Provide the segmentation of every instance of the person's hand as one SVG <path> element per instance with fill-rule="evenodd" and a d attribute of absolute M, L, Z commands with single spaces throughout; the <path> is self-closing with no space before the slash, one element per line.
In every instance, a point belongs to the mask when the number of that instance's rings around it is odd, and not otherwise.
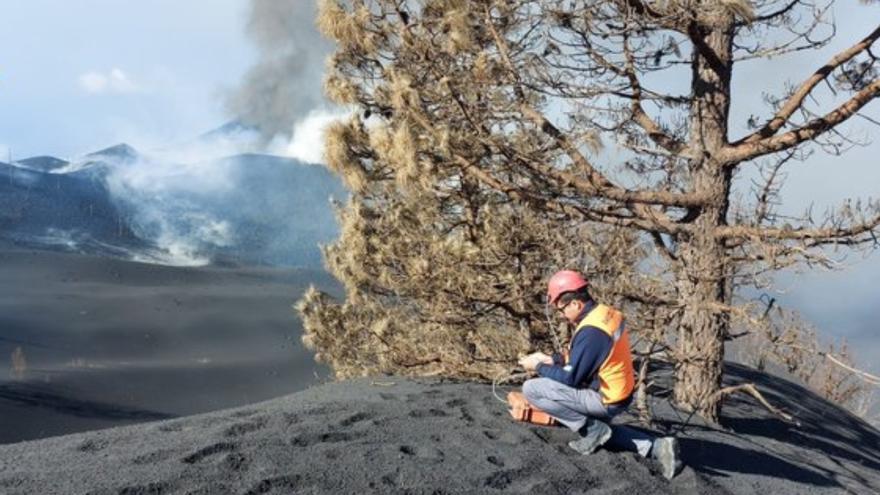
<path fill-rule="evenodd" d="M 537 365 L 534 354 L 530 354 L 519 359 L 519 365 L 527 371 L 529 372 L 534 371 Z"/>
<path fill-rule="evenodd" d="M 552 357 L 540 352 L 538 352 L 522 357 L 519 361 L 519 365 L 527 371 L 535 371 L 538 365 L 542 363 L 549 364 L 553 364 Z"/>

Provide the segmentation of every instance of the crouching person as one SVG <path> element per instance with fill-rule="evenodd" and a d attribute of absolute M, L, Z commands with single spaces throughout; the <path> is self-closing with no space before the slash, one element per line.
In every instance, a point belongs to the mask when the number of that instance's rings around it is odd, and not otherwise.
<path fill-rule="evenodd" d="M 628 335 L 622 313 L 614 308 L 594 302 L 589 294 L 586 280 L 577 272 L 565 270 L 555 274 L 549 281 L 547 299 L 575 328 L 570 342 L 568 363 L 558 353 L 551 356 L 541 353 L 535 353 L 521 359 L 519 364 L 529 371 L 536 371 L 539 377 L 524 382 L 523 394 L 530 404 L 542 410 L 576 433 L 580 437 L 568 443 L 570 447 L 584 455 L 590 454 L 603 445 L 636 452 L 643 457 L 651 457 L 660 463 L 664 477 L 671 479 L 681 468 L 677 439 L 673 437 L 656 438 L 644 432 L 621 425 L 610 427 L 611 419 L 626 409 L 632 401 L 634 385 L 634 373 Z"/>

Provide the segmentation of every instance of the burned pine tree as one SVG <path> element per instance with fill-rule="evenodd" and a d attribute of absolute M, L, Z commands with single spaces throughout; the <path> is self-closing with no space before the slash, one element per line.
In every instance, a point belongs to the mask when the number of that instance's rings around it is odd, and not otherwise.
<path fill-rule="evenodd" d="M 342 377 L 371 373 L 428 374 L 489 379 L 509 369 L 519 355 L 533 348 L 554 349 L 566 337 L 548 324 L 540 288 L 548 274 L 548 266 L 579 265 L 609 293 L 635 293 L 637 285 L 651 282 L 627 266 L 643 260 L 646 248 L 631 231 L 574 224 L 565 214 L 548 215 L 530 208 L 452 169 L 440 167 L 430 171 L 432 157 L 419 157 L 408 128 L 377 124 L 368 130 L 357 118 L 332 126 L 327 135 L 327 160 L 340 174 L 352 194 L 347 204 L 338 208 L 341 230 L 339 241 L 323 249 L 327 266 L 345 286 L 346 300 L 341 304 L 312 289 L 298 305 L 306 331 L 304 341 Z M 572 236 L 590 241 L 572 243 Z"/>
<path fill-rule="evenodd" d="M 347 300 L 340 305 L 313 291 L 300 303 L 309 342 L 344 375 L 363 371 L 419 369 L 423 372 L 481 375 L 515 354 L 544 341 L 539 296 L 544 279 L 555 267 L 591 268 L 602 273 L 599 286 L 614 303 L 635 305 L 638 324 L 667 331 L 653 341 L 675 363 L 675 403 L 710 420 L 718 419 L 725 342 L 738 328 L 768 319 L 766 308 L 740 297 L 743 288 L 767 284 L 766 275 L 791 266 L 830 265 L 826 247 L 874 248 L 880 215 L 877 202 L 848 203 L 822 217 L 779 215 L 781 169 L 815 147 L 836 152 L 847 138 L 841 126 L 880 93 L 874 46 L 880 29 L 852 36 L 854 44 L 806 73 L 778 76 L 803 79 L 784 94 L 767 97 L 766 114 L 750 120 L 751 132 L 731 136 L 731 81 L 735 63 L 822 47 L 831 37 L 829 6 L 808 1 L 686 0 L 505 0 L 323 0 L 318 25 L 336 44 L 324 86 L 331 99 L 359 110 L 350 122 L 337 125 L 328 136 L 327 161 L 353 191 L 352 201 L 341 209 L 343 237 L 325 253 L 330 267 L 346 286 Z M 832 95 L 820 99 L 819 85 L 833 87 Z M 678 93 L 669 81 L 688 81 Z"/>

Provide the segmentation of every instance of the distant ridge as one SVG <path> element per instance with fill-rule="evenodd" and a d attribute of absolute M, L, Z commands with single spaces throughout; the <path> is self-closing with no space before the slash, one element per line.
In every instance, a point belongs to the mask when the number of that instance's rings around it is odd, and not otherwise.
<path fill-rule="evenodd" d="M 51 156 L 36 156 L 20 160 L 15 161 L 14 164 L 20 166 L 43 172 L 51 172 L 66 167 L 70 162 Z"/>
<path fill-rule="evenodd" d="M 210 141 L 219 138 L 224 138 L 233 135 L 248 133 L 259 133 L 259 127 L 249 124 L 237 119 L 228 122 L 214 129 L 208 131 L 198 136 L 196 140 L 205 141 Z"/>
<path fill-rule="evenodd" d="M 139 154 L 137 150 L 126 143 L 122 143 L 85 155 L 85 158 L 90 159 L 107 159 L 107 158 L 119 161 L 123 163 L 130 163 L 135 161 L 139 158 Z"/>

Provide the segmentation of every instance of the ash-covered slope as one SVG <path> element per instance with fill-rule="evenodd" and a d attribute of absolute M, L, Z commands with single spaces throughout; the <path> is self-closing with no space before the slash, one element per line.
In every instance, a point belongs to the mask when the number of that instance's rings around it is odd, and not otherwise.
<path fill-rule="evenodd" d="M 113 201 L 102 179 L 80 173 L 65 174 L 0 163 L 0 239 L 29 247 L 51 246 L 63 250 L 79 250 L 99 255 L 120 256 L 149 247 L 150 243 L 138 237 L 130 227 L 126 213 Z"/>
<path fill-rule="evenodd" d="M 687 468 L 673 480 L 665 481 L 650 462 L 631 454 L 601 450 L 592 456 L 578 456 L 565 445 L 572 435 L 565 429 L 530 426 L 512 422 L 487 385 L 393 378 L 363 379 L 318 386 L 280 399 L 204 415 L 0 447 L 0 492 L 12 494 L 37 493 L 183 493 L 574 493 L 705 493 L 762 494 L 877 493 L 880 486 L 880 432 L 795 384 L 732 365 L 726 379 L 756 381 L 770 399 L 800 417 L 801 427 L 783 424 L 748 398 L 732 400 L 726 407 L 723 429 L 694 422 L 679 435 Z M 664 400 L 654 399 L 659 429 L 675 429 L 685 418 L 672 411 Z"/>

